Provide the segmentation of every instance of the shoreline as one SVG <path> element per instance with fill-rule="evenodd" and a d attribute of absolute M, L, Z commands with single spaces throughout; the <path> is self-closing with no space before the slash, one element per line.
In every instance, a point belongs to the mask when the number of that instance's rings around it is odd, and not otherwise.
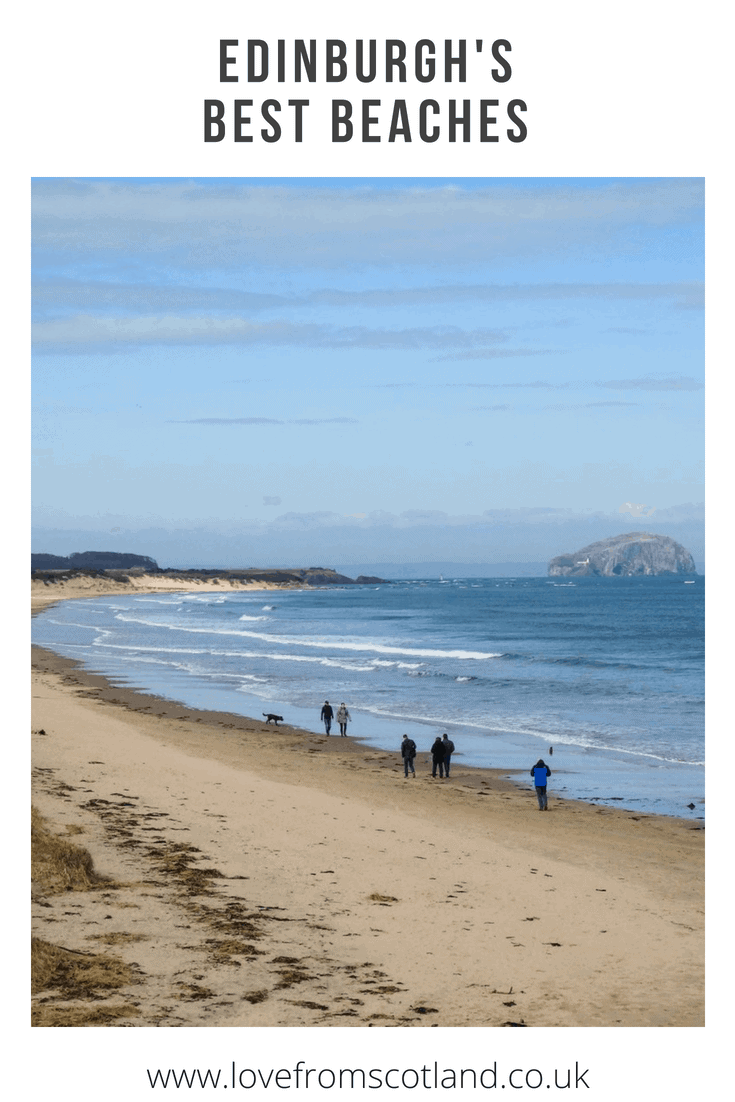
<path fill-rule="evenodd" d="M 318 744 L 322 751 L 373 754 L 382 761 L 390 760 L 395 768 L 403 768 L 399 750 L 375 746 L 355 735 L 340 736 L 333 728 L 331 735 L 283 722 L 271 727 L 264 718 L 224 710 L 193 707 L 183 702 L 127 685 L 117 685 L 106 676 L 88 669 L 79 661 L 32 643 L 32 670 L 58 676 L 68 685 L 76 685 L 78 691 L 101 702 L 137 714 L 167 719 L 178 718 L 220 729 L 252 732 L 255 727 L 283 733 L 305 745 L 311 753 Z M 461 753 L 452 757 L 452 780 L 456 779 L 461 771 L 463 782 L 467 787 L 478 790 L 485 786 L 524 794 L 536 799 L 528 768 L 496 768 L 463 763 Z M 635 819 L 657 819 L 679 823 L 688 829 L 704 829 L 703 820 L 614 806 L 601 800 L 593 801 L 562 795 L 550 789 L 549 800 L 556 804 L 582 805 L 592 810 L 602 810 Z M 415 764 L 417 772 L 431 769 L 431 756 L 427 749 L 418 749 Z"/>
<path fill-rule="evenodd" d="M 581 1026 L 703 1025 L 703 828 L 688 821 L 550 797 L 550 813 L 538 819 L 534 789 L 521 789 L 504 771 L 468 767 L 455 760 L 450 782 L 433 781 L 419 754 L 416 779 L 404 780 L 399 753 L 372 749 L 353 737 L 325 736 L 228 713 L 207 712 L 117 686 L 50 651 L 34 647 L 33 698 L 34 802 L 53 833 L 85 846 L 105 881 L 95 890 L 35 894 L 34 933 L 77 954 L 105 949 L 134 969 L 134 979 L 112 992 L 45 989 L 33 997 L 40 1024 L 69 1024 L 63 1016 L 90 1010 L 104 1019 L 77 1024 L 269 1026 Z M 37 594 L 36 608 L 71 595 Z"/>
<path fill-rule="evenodd" d="M 195 708 L 181 702 L 128 686 L 116 685 L 105 676 L 86 669 L 79 661 L 59 654 L 47 648 L 32 644 L 32 670 L 37 673 L 56 677 L 86 697 L 140 716 L 157 717 L 163 719 L 184 719 L 192 723 L 201 723 L 212 729 L 247 732 L 260 729 L 287 737 L 312 752 L 317 744 L 324 752 L 373 755 L 382 762 L 390 759 L 393 771 L 403 768 L 400 751 L 373 747 L 356 736 L 349 735 L 342 737 L 333 730 L 330 735 L 285 723 L 270 725 L 264 719 L 233 712 Z M 527 770 L 498 769 L 463 764 L 459 755 L 452 758 L 452 778 L 461 771 L 464 784 L 480 789 L 483 783 L 515 793 L 523 790 L 508 775 L 516 772 L 525 777 Z M 417 773 L 423 765 L 430 769 L 431 759 L 428 751 L 419 750 L 416 759 Z M 582 803 L 594 810 L 595 804 L 553 796 L 555 803 Z M 189 747 L 199 746 L 199 739 L 195 736 L 194 740 L 180 740 Z M 644 814 L 643 817 L 668 820 L 673 817 Z M 525 792 L 536 799 L 529 779 Z M 623 814 L 642 815 L 638 812 L 627 812 L 623 809 L 609 809 Z M 211 746 L 205 756 L 217 756 L 217 749 Z M 681 822 L 690 828 L 690 823 L 682 817 Z"/>
<path fill-rule="evenodd" d="M 636 761 L 609 748 L 598 748 L 553 739 L 558 757 L 548 759 L 554 775 L 551 785 L 554 799 L 579 801 L 593 807 L 606 807 L 632 814 L 670 818 L 689 823 L 705 822 L 704 783 L 696 765 L 671 761 L 664 764 L 673 772 L 664 785 L 645 770 L 636 772 Z M 547 743 L 533 745 L 540 740 L 532 733 L 501 729 L 488 729 L 493 742 L 478 748 L 474 731 L 450 720 L 428 722 L 423 720 L 384 715 L 371 709 L 354 712 L 351 730 L 360 725 L 361 735 L 352 735 L 363 747 L 393 753 L 405 732 L 416 741 L 421 756 L 439 731 L 448 731 L 461 747 L 452 760 L 455 768 L 467 753 L 473 763 L 466 768 L 490 771 L 494 775 L 513 778 L 512 783 L 528 791 L 530 764 L 540 756 L 547 757 Z M 194 585 L 154 575 L 131 576 L 127 585 L 108 577 L 67 578 L 59 595 L 51 592 L 57 586 L 34 579 L 32 583 L 32 614 L 66 599 L 180 592 L 185 594 L 294 589 L 294 584 L 242 581 L 238 579 L 197 579 Z M 214 713 L 248 717 L 259 722 L 262 707 L 285 714 L 289 726 L 313 737 L 324 732 L 309 711 L 286 700 L 262 702 L 256 693 L 244 691 L 228 701 L 226 692 L 218 694 L 208 682 L 179 689 L 181 695 L 170 698 L 164 680 L 144 676 L 139 692 L 150 699 L 173 699 L 183 707 L 195 708 L 202 718 Z M 116 685 L 119 673 L 103 664 L 98 676 L 111 678 Z M 134 685 L 133 676 L 123 675 L 125 684 Z"/>

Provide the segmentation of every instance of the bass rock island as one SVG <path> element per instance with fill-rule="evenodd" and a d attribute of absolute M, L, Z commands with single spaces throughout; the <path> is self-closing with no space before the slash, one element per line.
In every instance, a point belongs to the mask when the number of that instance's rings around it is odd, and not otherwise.
<path fill-rule="evenodd" d="M 591 544 L 574 553 L 558 555 L 548 563 L 548 576 L 625 576 L 671 574 L 696 574 L 695 563 L 690 553 L 681 545 L 669 537 L 642 532 L 636 532 L 611 537 Z"/>

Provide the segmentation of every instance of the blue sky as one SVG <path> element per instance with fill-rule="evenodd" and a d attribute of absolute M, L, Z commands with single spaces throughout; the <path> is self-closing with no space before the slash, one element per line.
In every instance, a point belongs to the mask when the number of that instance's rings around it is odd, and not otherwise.
<path fill-rule="evenodd" d="M 640 526 L 620 506 L 642 503 L 659 514 L 703 500 L 703 181 L 696 179 L 336 179 L 218 180 L 47 179 L 34 182 L 34 506 L 38 537 L 33 549 L 64 552 L 65 532 L 128 536 L 153 529 L 179 532 L 184 559 L 188 532 L 257 532 L 262 555 L 269 555 L 267 533 L 286 527 L 367 530 L 434 524 L 457 529 L 508 510 L 525 523 L 531 510 L 575 516 L 620 516 L 623 531 Z"/>

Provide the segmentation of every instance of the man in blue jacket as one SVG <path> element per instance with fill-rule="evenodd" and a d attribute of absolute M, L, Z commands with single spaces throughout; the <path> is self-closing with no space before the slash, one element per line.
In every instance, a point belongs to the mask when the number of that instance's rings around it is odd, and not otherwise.
<path fill-rule="evenodd" d="M 534 782 L 540 811 L 544 811 L 548 810 L 547 799 L 547 778 L 551 775 L 551 771 L 542 758 L 529 770 Z"/>

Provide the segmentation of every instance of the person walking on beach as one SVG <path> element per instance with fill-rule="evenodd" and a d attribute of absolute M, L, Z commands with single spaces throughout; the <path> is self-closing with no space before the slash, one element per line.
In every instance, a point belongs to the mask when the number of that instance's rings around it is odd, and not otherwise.
<path fill-rule="evenodd" d="M 431 747 L 432 761 L 432 777 L 436 777 L 438 767 L 440 779 L 444 777 L 444 773 L 445 748 L 441 738 L 438 735 Z"/>
<path fill-rule="evenodd" d="M 442 737 L 442 741 L 444 749 L 444 769 L 446 778 L 449 778 L 450 772 L 450 764 L 451 756 L 455 749 L 454 743 L 448 738 L 448 734 L 444 733 Z"/>
<path fill-rule="evenodd" d="M 347 733 L 347 724 L 351 717 L 343 701 L 339 707 L 336 714 L 336 718 L 340 728 L 340 737 L 346 737 Z"/>
<path fill-rule="evenodd" d="M 547 798 L 547 778 L 551 775 L 551 771 L 542 759 L 539 759 L 530 771 L 535 787 L 540 811 L 548 811 Z"/>
<path fill-rule="evenodd" d="M 416 743 L 405 733 L 401 746 L 401 752 L 404 764 L 404 777 L 408 778 L 409 770 L 415 780 L 415 776 L 414 759 L 416 755 Z"/>
<path fill-rule="evenodd" d="M 331 725 L 334 713 L 332 708 L 326 699 L 321 710 L 321 718 L 325 726 L 326 734 L 330 736 L 331 729 Z"/>

